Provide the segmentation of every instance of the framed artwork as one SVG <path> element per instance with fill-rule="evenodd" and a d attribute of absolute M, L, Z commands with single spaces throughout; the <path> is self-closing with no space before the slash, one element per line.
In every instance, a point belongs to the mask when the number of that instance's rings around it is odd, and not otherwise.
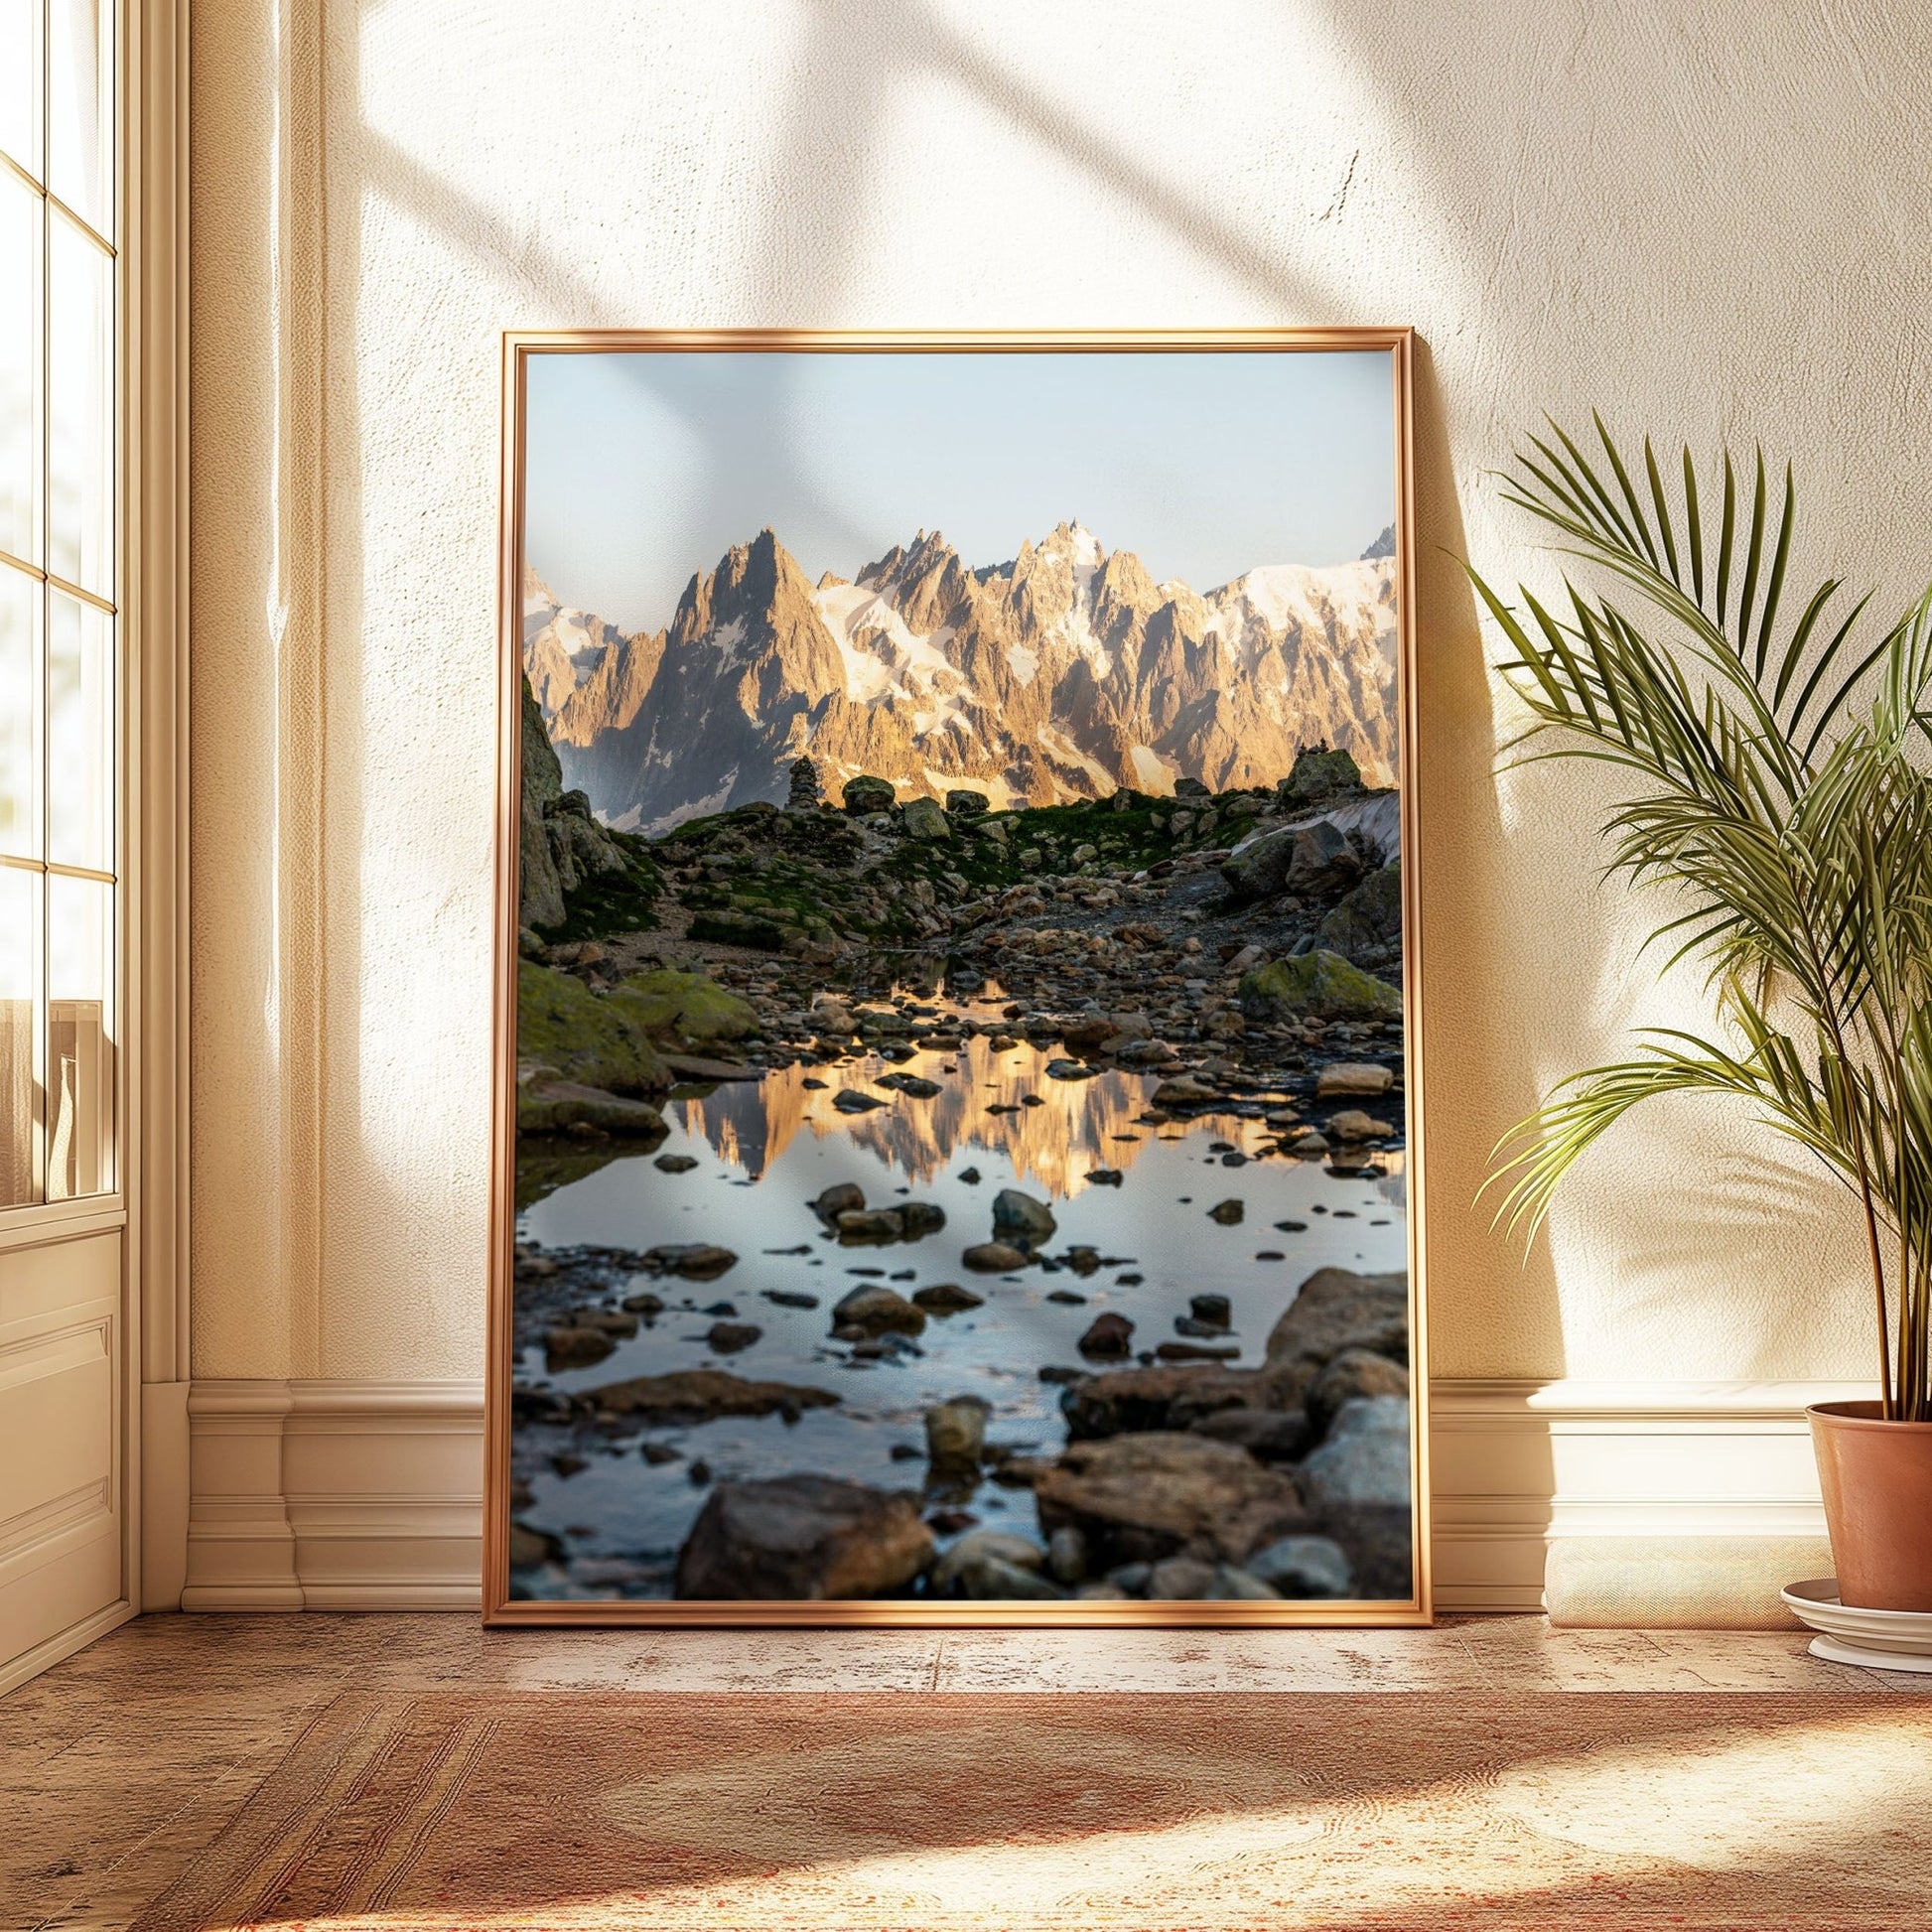
<path fill-rule="evenodd" d="M 505 338 L 501 559 L 501 782 L 485 1615 L 491 1622 L 1414 1623 L 1429 1619 L 1408 330 L 995 336 L 592 332 Z"/>

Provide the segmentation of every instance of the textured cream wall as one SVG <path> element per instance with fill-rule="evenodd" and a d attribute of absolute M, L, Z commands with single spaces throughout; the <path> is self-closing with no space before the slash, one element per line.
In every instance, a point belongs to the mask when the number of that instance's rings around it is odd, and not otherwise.
<path fill-rule="evenodd" d="M 195 1368 L 198 1375 L 468 1376 L 482 1366 L 486 1192 L 498 330 L 569 325 L 1124 326 L 1410 322 L 1419 328 L 1421 631 L 1434 1365 L 1447 1376 L 1824 1377 L 1865 1370 L 1856 1251 L 1834 1203 L 1771 1146 L 1701 1114 L 1658 1115 L 1621 1133 L 1571 1191 L 1526 1269 L 1468 1208 L 1485 1149 L 1545 1081 L 1690 1001 L 1633 958 L 1637 915 L 1592 880 L 1601 792 L 1576 774 L 1491 775 L 1502 724 L 1454 554 L 1497 574 L 1519 567 L 1526 533 L 1482 480 L 1543 407 L 1695 438 L 1762 436 L 1795 459 L 1810 510 L 1800 562 L 1904 591 L 1925 560 L 1932 16 L 1908 4 L 1501 0 L 1255 0 L 1201 7 L 998 0 L 644 4 L 642 0 L 221 0 L 195 8 Z"/>

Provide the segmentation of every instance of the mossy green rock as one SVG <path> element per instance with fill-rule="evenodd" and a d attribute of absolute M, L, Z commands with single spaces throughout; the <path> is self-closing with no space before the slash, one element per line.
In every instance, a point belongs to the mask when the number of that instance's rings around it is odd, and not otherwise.
<path fill-rule="evenodd" d="M 925 841 L 949 841 L 953 833 L 946 814 L 934 800 L 923 796 L 907 800 L 901 811 L 901 823 L 909 836 Z"/>
<path fill-rule="evenodd" d="M 890 781 L 861 773 L 846 781 L 842 788 L 842 796 L 846 813 L 861 816 L 891 810 L 896 801 L 896 789 Z"/>
<path fill-rule="evenodd" d="M 1402 929 L 1401 876 L 1399 866 L 1390 866 L 1377 871 L 1348 893 L 1324 919 L 1318 933 L 1327 948 L 1353 960 L 1398 942 Z"/>
<path fill-rule="evenodd" d="M 518 963 L 517 1057 L 540 1063 L 566 1080 L 620 1095 L 666 1091 L 672 1082 L 649 1029 L 636 1014 L 621 1008 L 613 998 L 600 996 L 566 973 L 525 960 Z"/>
<path fill-rule="evenodd" d="M 1328 950 L 1316 950 L 1304 955 L 1270 962 L 1245 976 L 1239 989 L 1245 1001 L 1327 1020 L 1388 1019 L 1402 1016 L 1401 991 Z"/>
<path fill-rule="evenodd" d="M 698 1045 L 746 1038 L 759 1030 L 758 1016 L 751 1004 L 700 974 L 668 970 L 633 975 L 602 1001 L 653 1042 Z"/>
<path fill-rule="evenodd" d="M 662 1060 L 661 1047 L 700 1047 L 758 1033 L 758 1013 L 747 1003 L 697 972 L 646 972 L 635 974 L 612 993 L 595 993 L 582 981 L 531 960 L 518 960 L 516 971 L 516 1049 L 518 1057 L 552 1067 L 560 1079 L 612 1093 L 662 1093 L 670 1088 L 670 1072 Z"/>

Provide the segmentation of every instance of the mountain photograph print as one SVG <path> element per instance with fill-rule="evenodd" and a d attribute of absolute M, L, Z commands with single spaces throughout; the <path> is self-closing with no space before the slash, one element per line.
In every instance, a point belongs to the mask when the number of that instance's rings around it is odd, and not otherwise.
<path fill-rule="evenodd" d="M 601 334 L 507 339 L 498 1149 L 486 1612 L 493 1621 L 1388 1622 L 1425 1621 L 1413 931 L 1406 330 L 1158 338 L 890 338 Z"/>

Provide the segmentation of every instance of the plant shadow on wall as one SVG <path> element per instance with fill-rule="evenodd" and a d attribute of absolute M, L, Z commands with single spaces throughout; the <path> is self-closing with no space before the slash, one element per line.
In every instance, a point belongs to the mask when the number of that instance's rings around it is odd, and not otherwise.
<path fill-rule="evenodd" d="M 1702 1031 L 1650 1029 L 1633 1057 L 1571 1076 L 1496 1151 L 1501 1218 L 1533 1235 L 1558 1185 L 1585 1153 L 1639 1103 L 1672 1095 L 1740 1101 L 1761 1122 L 1817 1160 L 1858 1205 L 1884 1419 L 1932 1422 L 1932 781 L 1922 767 L 1932 736 L 1932 590 L 1872 641 L 1861 625 L 1871 596 L 1852 600 L 1836 578 L 1785 599 L 1796 507 L 1789 469 L 1779 498 L 1759 454 L 1743 487 L 1726 454 L 1719 502 L 1686 450 L 1674 488 L 1647 439 L 1640 464 L 1628 462 L 1597 418 L 1595 457 L 1560 428 L 1534 440 L 1506 481 L 1508 499 L 1559 532 L 1559 548 L 1608 571 L 1668 627 L 1669 643 L 1651 636 L 1627 603 L 1566 585 L 1567 606 L 1548 610 L 1525 590 L 1519 610 L 1472 573 L 1477 590 L 1518 654 L 1505 669 L 1535 720 L 1519 742 L 1524 759 L 1583 759 L 1611 766 L 1627 789 L 1608 826 L 1612 874 L 1674 895 L 1652 942 L 1707 966 L 1712 1022 Z"/>

